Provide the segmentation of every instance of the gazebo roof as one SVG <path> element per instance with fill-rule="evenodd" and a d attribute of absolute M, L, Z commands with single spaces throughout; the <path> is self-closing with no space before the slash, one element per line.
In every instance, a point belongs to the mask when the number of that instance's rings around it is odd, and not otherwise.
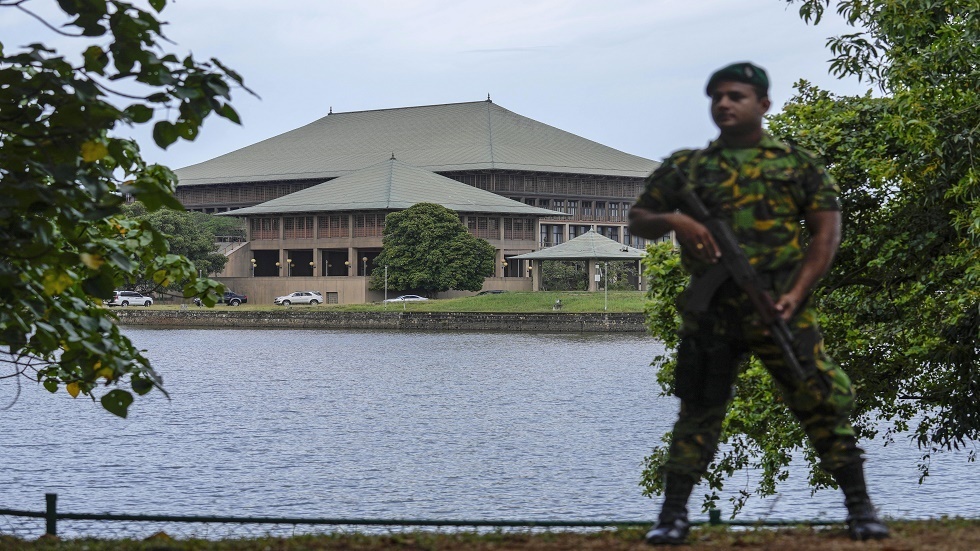
<path fill-rule="evenodd" d="M 513 259 L 528 260 L 637 260 L 643 258 L 647 254 L 643 250 L 627 246 L 601 235 L 594 230 L 590 230 L 584 234 L 568 241 L 545 249 L 512 257 Z"/>
<path fill-rule="evenodd" d="M 505 170 L 637 177 L 644 177 L 660 164 L 652 160 L 626 153 L 509 111 L 487 100 L 483 101 L 329 114 L 309 124 L 209 160 L 176 170 L 180 186 L 224 183 L 328 179 L 346 175 L 371 164 L 383 155 L 392 155 L 415 166 L 437 172 L 483 170 Z"/>
<path fill-rule="evenodd" d="M 436 203 L 457 212 L 547 216 L 569 216 L 564 213 L 528 205 L 439 175 L 392 158 L 346 175 L 254 206 L 221 213 L 234 216 L 243 215 L 378 210 L 402 210 L 419 203 Z"/>

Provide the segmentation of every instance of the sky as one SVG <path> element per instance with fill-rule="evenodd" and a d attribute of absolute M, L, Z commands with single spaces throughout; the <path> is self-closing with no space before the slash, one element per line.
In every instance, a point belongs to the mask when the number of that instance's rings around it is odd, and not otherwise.
<path fill-rule="evenodd" d="M 139 140 L 145 159 L 178 168 L 201 162 L 313 122 L 329 113 L 487 100 L 518 114 L 632 154 L 659 160 L 680 147 L 702 147 L 717 134 L 709 117 L 704 85 L 711 72 L 731 62 L 751 60 L 769 71 L 774 112 L 793 96 L 793 84 L 802 78 L 838 94 L 862 94 L 869 86 L 854 79 L 840 80 L 829 74 L 828 37 L 854 31 L 832 13 L 816 26 L 807 25 L 785 0 L 589 0 L 379 0 L 367 1 L 287 0 L 175 0 L 160 15 L 172 52 L 205 60 L 214 56 L 241 74 L 258 98 L 236 89 L 232 100 L 244 123 L 240 126 L 210 117 L 195 142 L 179 142 L 164 151 L 153 146 L 148 129 L 121 128 L 119 134 Z M 0 9 L 0 39 L 6 50 L 40 40 L 66 53 L 85 49 L 76 42 L 58 36 L 18 11 Z M 40 13 L 56 13 L 55 0 L 29 0 L 28 7 Z"/>

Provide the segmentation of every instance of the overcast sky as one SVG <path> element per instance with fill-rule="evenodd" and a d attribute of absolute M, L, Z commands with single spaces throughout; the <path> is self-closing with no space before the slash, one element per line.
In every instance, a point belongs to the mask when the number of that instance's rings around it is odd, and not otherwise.
<path fill-rule="evenodd" d="M 868 86 L 855 80 L 840 81 L 828 74 L 826 38 L 852 30 L 833 15 L 816 27 L 806 25 L 784 0 L 498 0 L 494 2 L 461 0 L 382 0 L 350 2 L 319 0 L 177 0 L 161 13 L 174 51 L 205 59 L 215 56 L 240 73 L 261 100 L 240 91 L 233 96 L 243 127 L 210 118 L 196 142 L 179 142 L 164 152 L 152 146 L 147 133 L 123 129 L 141 141 L 146 159 L 177 168 L 197 163 L 307 124 L 333 111 L 340 112 L 485 100 L 489 94 L 494 103 L 519 114 L 636 155 L 659 160 L 680 147 L 702 146 L 715 136 L 703 87 L 710 72 L 732 61 L 752 60 L 769 70 L 774 110 L 791 98 L 793 83 L 803 78 L 840 94 L 863 93 Z M 0 18 L 0 39 L 8 50 L 38 39 L 63 48 L 68 44 L 23 15 L 5 7 Z M 53 0 L 33 0 L 28 5 L 39 11 Z"/>

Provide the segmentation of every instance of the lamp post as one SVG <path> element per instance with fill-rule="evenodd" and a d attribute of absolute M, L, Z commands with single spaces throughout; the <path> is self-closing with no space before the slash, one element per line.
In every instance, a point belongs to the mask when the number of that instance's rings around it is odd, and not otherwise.
<path fill-rule="evenodd" d="M 366 276 L 368 275 L 367 272 L 366 268 L 368 260 L 368 259 L 366 256 L 362 257 L 363 267 L 363 275 Z"/>
<path fill-rule="evenodd" d="M 508 266 L 508 262 L 506 260 L 502 260 L 501 263 L 501 277 L 506 277 L 506 267 Z"/>
<path fill-rule="evenodd" d="M 281 263 L 277 261 L 275 264 L 275 266 L 277 267 L 277 271 L 281 276 Z"/>
<path fill-rule="evenodd" d="M 287 277 L 291 277 L 291 269 L 293 266 L 292 259 L 290 258 L 286 258 L 287 272 Z"/>
<path fill-rule="evenodd" d="M 311 275 L 315 276 L 315 262 L 312 261 L 308 263 L 311 269 Z"/>
<path fill-rule="evenodd" d="M 351 264 L 349 260 L 348 260 L 344 262 L 344 264 L 348 271 L 347 275 L 349 278 L 350 274 L 350 268 Z"/>
<path fill-rule="evenodd" d="M 256 260 L 255 258 L 251 258 L 251 274 L 254 279 L 255 275 L 255 271 L 257 264 L 256 265 Z"/>

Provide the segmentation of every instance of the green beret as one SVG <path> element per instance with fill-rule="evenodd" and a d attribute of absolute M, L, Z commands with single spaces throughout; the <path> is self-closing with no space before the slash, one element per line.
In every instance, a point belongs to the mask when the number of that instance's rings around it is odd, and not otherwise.
<path fill-rule="evenodd" d="M 709 79 L 706 88 L 706 94 L 710 97 L 714 88 L 719 82 L 732 81 L 741 82 L 763 88 L 768 94 L 769 84 L 769 80 L 766 71 L 762 68 L 749 62 L 739 62 L 724 67 L 714 72 Z"/>

